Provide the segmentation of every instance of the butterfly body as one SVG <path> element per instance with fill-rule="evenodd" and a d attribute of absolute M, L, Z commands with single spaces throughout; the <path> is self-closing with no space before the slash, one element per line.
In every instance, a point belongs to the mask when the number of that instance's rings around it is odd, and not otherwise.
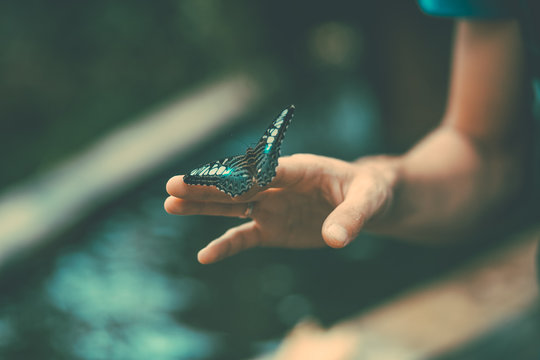
<path fill-rule="evenodd" d="M 280 113 L 276 119 L 272 122 L 258 142 L 255 147 L 246 149 L 245 154 L 225 158 L 203 165 L 192 170 L 184 177 L 185 184 L 214 186 L 220 190 L 234 197 L 242 194 L 246 192 L 255 184 L 261 187 L 268 185 L 276 175 L 276 170 L 280 153 L 280 145 L 283 140 L 285 132 L 291 120 L 294 113 L 294 106 L 291 105 Z"/>

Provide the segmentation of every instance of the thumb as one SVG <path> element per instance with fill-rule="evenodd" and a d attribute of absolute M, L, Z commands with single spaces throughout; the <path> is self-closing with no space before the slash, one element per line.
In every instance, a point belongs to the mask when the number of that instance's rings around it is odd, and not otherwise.
<path fill-rule="evenodd" d="M 327 245 L 334 248 L 342 248 L 352 241 L 358 234 L 364 225 L 366 217 L 366 213 L 357 202 L 349 200 L 345 200 L 330 213 L 324 222 L 322 228 L 322 236 Z"/>
<path fill-rule="evenodd" d="M 367 182 L 363 181 L 357 183 L 350 189 L 343 202 L 338 205 L 328 216 L 325 220 L 322 227 L 322 236 L 325 242 L 331 247 L 338 248 L 342 248 L 355 239 L 364 226 L 374 215 L 379 213 L 384 208 L 388 208 L 392 199 L 392 192 L 389 186 L 381 186 L 381 182 Z"/>

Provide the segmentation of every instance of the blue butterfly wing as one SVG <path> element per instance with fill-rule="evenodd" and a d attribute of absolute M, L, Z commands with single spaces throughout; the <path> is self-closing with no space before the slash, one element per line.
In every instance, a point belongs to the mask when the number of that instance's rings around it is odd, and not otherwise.
<path fill-rule="evenodd" d="M 184 183 L 192 185 L 198 185 L 213 186 L 233 197 L 240 195 L 248 191 L 252 187 L 254 178 L 259 186 L 263 187 L 269 184 L 275 176 L 280 154 L 280 146 L 283 140 L 285 132 L 293 116 L 295 108 L 292 104 L 287 109 L 283 110 L 280 114 L 270 125 L 255 147 L 254 149 L 248 149 L 246 154 L 226 158 L 203 165 L 192 170 L 184 177 Z"/>
<path fill-rule="evenodd" d="M 191 170 L 183 179 L 186 184 L 195 185 L 200 185 L 213 186 L 233 197 L 243 194 L 250 189 L 253 183 L 251 174 L 249 170 L 249 164 L 247 163 L 245 155 L 239 155 L 212 162 Z"/>
<path fill-rule="evenodd" d="M 280 147 L 284 137 L 285 133 L 294 114 L 295 106 L 291 105 L 280 113 L 280 114 L 270 125 L 255 147 L 254 152 L 256 157 L 255 162 L 255 177 L 258 185 L 262 187 L 268 185 L 276 175 L 276 170 L 278 163 L 278 159 L 280 155 Z"/>

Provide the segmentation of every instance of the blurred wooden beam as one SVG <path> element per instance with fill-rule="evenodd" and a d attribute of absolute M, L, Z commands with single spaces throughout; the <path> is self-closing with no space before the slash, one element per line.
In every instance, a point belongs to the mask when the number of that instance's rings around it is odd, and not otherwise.
<path fill-rule="evenodd" d="M 536 247 L 540 236 L 540 225 L 517 236 L 502 247 L 496 249 L 438 281 L 413 290 L 383 305 L 336 325 L 328 330 L 322 329 L 314 323 L 302 323 L 287 336 L 277 352 L 259 359 L 297 359 L 301 358 L 333 360 L 356 359 L 369 360 L 406 359 L 434 359 L 463 347 L 512 322 L 525 320 L 535 322 L 536 330 L 540 329 L 540 319 L 528 319 L 524 314 L 539 314 L 538 291 L 535 266 Z M 477 355 L 466 358 L 485 359 Z M 540 357 L 540 343 L 538 343 L 538 353 Z M 529 342 L 536 343 L 533 337 Z"/>
<path fill-rule="evenodd" d="M 116 195 L 123 193 L 163 166 L 207 137 L 214 136 L 245 112 L 259 95 L 259 90 L 255 81 L 246 75 L 239 74 L 211 84 L 176 99 L 143 117 L 99 140 L 87 150 L 74 156 L 41 176 L 30 180 L 4 192 L 0 197 L 0 267 L 12 257 L 32 248 L 53 237 L 83 218 Z"/>

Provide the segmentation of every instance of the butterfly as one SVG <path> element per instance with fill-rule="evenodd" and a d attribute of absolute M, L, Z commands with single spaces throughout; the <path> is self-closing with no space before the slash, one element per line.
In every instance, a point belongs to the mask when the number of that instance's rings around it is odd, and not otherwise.
<path fill-rule="evenodd" d="M 183 181 L 187 184 L 213 186 L 233 197 L 238 196 L 246 192 L 252 187 L 254 183 L 261 187 L 268 185 L 276 175 L 276 170 L 280 153 L 280 146 L 282 142 L 288 126 L 294 114 L 295 106 L 291 105 L 280 113 L 272 122 L 258 142 L 253 148 L 248 147 L 244 155 L 238 155 L 211 162 L 196 168 L 190 171 L 184 176 Z"/>

